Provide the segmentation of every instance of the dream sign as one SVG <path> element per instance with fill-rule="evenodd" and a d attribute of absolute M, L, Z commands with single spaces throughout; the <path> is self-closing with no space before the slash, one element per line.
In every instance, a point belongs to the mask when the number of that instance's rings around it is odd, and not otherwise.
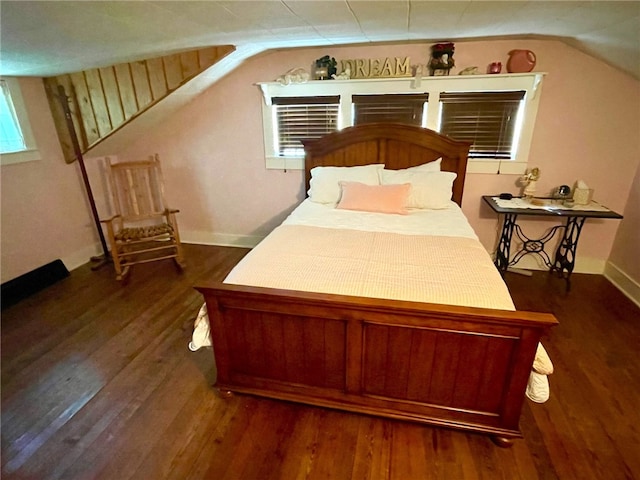
<path fill-rule="evenodd" d="M 410 64 L 410 57 L 400 58 L 396 57 L 393 59 L 389 58 L 381 59 L 363 59 L 341 60 L 341 71 L 344 72 L 350 70 L 350 78 L 378 78 L 407 77 L 412 76 L 412 72 Z"/>

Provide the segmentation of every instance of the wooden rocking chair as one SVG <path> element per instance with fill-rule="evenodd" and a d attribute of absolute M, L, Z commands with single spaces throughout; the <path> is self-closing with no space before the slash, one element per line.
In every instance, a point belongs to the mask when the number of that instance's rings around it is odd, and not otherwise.
<path fill-rule="evenodd" d="M 165 204 L 163 182 L 159 159 L 157 154 L 148 160 L 142 161 L 113 163 L 107 158 L 108 171 L 114 212 L 114 216 L 101 222 L 105 224 L 112 258 L 118 281 L 126 278 L 131 265 L 173 258 L 180 270 L 185 266 L 177 223 L 175 215 L 179 210 L 167 208 Z"/>

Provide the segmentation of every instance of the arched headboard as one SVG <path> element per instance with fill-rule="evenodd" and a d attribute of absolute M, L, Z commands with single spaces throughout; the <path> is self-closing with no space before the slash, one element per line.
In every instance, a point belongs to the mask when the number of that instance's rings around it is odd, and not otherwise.
<path fill-rule="evenodd" d="M 402 124 L 388 123 L 374 123 L 345 128 L 320 138 L 303 142 L 306 154 L 305 163 L 305 184 L 308 191 L 311 175 L 310 170 L 317 166 L 356 166 L 377 163 L 385 164 L 385 168 L 396 170 L 424 164 L 442 158 L 441 170 L 458 173 L 453 185 L 452 200 L 461 206 L 465 179 L 469 143 L 457 141 L 426 128 Z"/>

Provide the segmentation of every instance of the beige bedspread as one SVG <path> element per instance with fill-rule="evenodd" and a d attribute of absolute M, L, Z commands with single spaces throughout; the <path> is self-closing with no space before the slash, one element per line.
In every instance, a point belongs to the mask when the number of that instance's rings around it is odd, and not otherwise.
<path fill-rule="evenodd" d="M 228 276 L 224 283 L 326 293 L 509 310 L 515 309 L 507 288 L 485 249 L 477 240 L 463 237 L 427 236 L 291 225 L 281 225 L 247 255 Z"/>

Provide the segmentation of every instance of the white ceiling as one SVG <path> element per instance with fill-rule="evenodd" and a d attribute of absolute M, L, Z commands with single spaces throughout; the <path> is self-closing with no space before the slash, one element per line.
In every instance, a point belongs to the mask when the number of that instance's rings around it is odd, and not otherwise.
<path fill-rule="evenodd" d="M 382 1 L 350 0 L 321 1 L 305 0 L 239 1 L 0 1 L 0 74 L 14 76 L 48 76 L 154 57 L 182 50 L 214 45 L 231 44 L 239 48 L 236 55 L 248 55 L 275 48 L 379 42 L 465 40 L 483 38 L 530 37 L 559 39 L 640 79 L 640 1 L 430 1 L 408 0 Z"/>

